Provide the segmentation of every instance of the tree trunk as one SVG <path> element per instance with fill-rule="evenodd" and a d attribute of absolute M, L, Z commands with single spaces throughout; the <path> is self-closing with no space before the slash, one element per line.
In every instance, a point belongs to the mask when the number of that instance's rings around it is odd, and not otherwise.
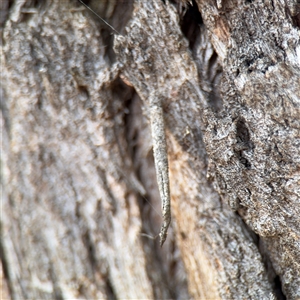
<path fill-rule="evenodd" d="M 283 299 L 300 299 L 300 47 L 299 42 L 300 8 L 296 1 L 270 1 L 200 0 L 189 2 L 151 0 L 147 1 L 89 1 L 89 5 L 113 27 L 115 31 L 93 15 L 76 1 L 3 1 L 0 19 L 2 26 L 1 63 L 1 128 L 2 132 L 1 179 L 2 188 L 1 253 L 3 284 L 3 299 Z M 165 244 L 161 249 L 157 237 L 161 224 L 160 200 L 153 161 L 151 132 L 149 122 L 151 96 L 162 100 L 167 140 L 172 210 L 171 227 Z"/>

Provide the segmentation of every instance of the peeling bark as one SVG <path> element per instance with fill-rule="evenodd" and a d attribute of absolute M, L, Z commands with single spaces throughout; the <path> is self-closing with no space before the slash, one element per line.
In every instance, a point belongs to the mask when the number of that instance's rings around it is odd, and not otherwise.
<path fill-rule="evenodd" d="M 77 1 L 47 1 L 18 1 L 5 6 L 5 13 L 1 14 L 2 34 L 1 59 L 1 129 L 2 133 L 1 182 L 3 190 L 1 228 L 1 257 L 5 291 L 13 299 L 168 299 L 276 299 L 300 299 L 299 145 L 300 85 L 299 7 L 295 1 L 191 1 L 134 1 L 90 1 L 89 5 L 122 35 L 112 35 L 110 29 L 83 9 Z M 164 247 L 160 249 L 158 240 L 148 239 L 158 235 L 161 223 L 160 200 L 154 167 L 149 119 L 152 94 L 158 95 L 162 101 L 168 148 L 172 210 L 171 227 Z"/>

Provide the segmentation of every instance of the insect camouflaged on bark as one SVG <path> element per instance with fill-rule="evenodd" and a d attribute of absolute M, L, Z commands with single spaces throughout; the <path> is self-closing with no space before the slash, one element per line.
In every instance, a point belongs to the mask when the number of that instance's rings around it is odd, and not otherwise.
<path fill-rule="evenodd" d="M 168 228 L 170 224 L 171 218 L 170 190 L 169 187 L 169 171 L 168 164 L 167 147 L 166 142 L 164 121 L 162 103 L 162 96 L 156 95 L 156 93 L 150 93 L 150 112 L 151 128 L 153 144 L 153 149 L 155 166 L 158 185 L 162 204 L 163 223 L 159 234 L 160 238 L 160 245 L 162 246 L 166 240 Z"/>
<path fill-rule="evenodd" d="M 171 220 L 171 204 L 170 199 L 169 176 L 167 149 L 165 133 L 164 119 L 163 115 L 162 102 L 163 97 L 154 92 L 150 94 L 150 113 L 151 129 L 153 144 L 153 150 L 156 173 L 157 181 L 161 198 L 161 202 L 163 221 L 160 232 L 160 246 L 164 246 L 163 245 L 167 237 L 167 233 Z M 88 9 L 92 12 L 116 33 L 119 35 L 122 35 L 120 33 L 102 18 L 98 14 L 82 1 L 77 0 L 82 4 Z"/>

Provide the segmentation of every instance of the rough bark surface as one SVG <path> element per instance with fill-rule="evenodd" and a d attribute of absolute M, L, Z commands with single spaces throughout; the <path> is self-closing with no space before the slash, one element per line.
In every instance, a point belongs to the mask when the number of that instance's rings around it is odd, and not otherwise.
<path fill-rule="evenodd" d="M 162 1 L 90 1 L 89 5 L 122 34 L 113 36 L 110 29 L 83 9 L 77 1 L 15 1 L 4 5 L 0 18 L 2 38 L 1 49 L 1 173 L 2 195 L 1 234 L 1 256 L 5 293 L 12 299 L 237 299 L 300 299 L 300 83 L 299 6 L 296 1 L 221 1 L 197 0 L 190 3 Z M 152 153 L 152 143 L 149 120 L 151 106 L 150 97 L 162 99 L 167 140 L 172 204 L 172 223 L 165 245 L 160 249 L 158 240 L 148 238 L 158 235 L 161 223 L 160 203 Z"/>

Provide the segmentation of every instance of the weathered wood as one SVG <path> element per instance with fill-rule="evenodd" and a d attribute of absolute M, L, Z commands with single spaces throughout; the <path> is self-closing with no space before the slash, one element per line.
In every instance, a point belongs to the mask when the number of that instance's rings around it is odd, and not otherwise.
<path fill-rule="evenodd" d="M 205 140 L 209 160 L 213 167 L 212 176 L 216 178 L 219 192 L 223 194 L 233 209 L 237 209 L 238 213 L 246 223 L 259 237 L 266 256 L 271 260 L 275 273 L 280 277 L 285 295 L 292 300 L 300 297 L 300 206 L 299 177 L 300 149 L 299 145 L 300 129 L 300 84 L 299 29 L 293 21 L 292 2 L 288 5 L 283 1 L 224 1 L 217 12 L 215 6 L 207 1 L 197 1 L 210 34 L 217 53 L 222 57 L 222 49 L 227 51 L 224 56 L 222 94 L 224 109 L 220 115 L 207 120 L 208 124 Z"/>
<path fill-rule="evenodd" d="M 182 299 L 269 299 L 282 297 L 282 292 L 290 299 L 300 298 L 299 267 L 299 134 L 300 130 L 299 117 L 299 30 L 297 5 L 280 1 L 198 1 L 189 6 L 178 1 L 174 5 L 166 1 L 135 1 L 134 6 L 129 1 L 90 1 L 90 5 L 123 36 L 117 36 L 75 2 L 54 1 L 17 1 L 9 9 L 3 29 L 3 42 L 1 50 L 1 106 L 3 211 L 1 221 L 1 257 L 7 290 L 12 299 L 114 299 L 118 298 L 155 299 L 177 298 Z M 160 201 L 154 168 L 149 120 L 150 98 L 154 93 L 162 98 L 168 148 L 172 205 L 172 222 L 165 245 L 160 249 L 158 240 L 148 239 L 144 234 L 157 236 L 161 224 Z"/>

